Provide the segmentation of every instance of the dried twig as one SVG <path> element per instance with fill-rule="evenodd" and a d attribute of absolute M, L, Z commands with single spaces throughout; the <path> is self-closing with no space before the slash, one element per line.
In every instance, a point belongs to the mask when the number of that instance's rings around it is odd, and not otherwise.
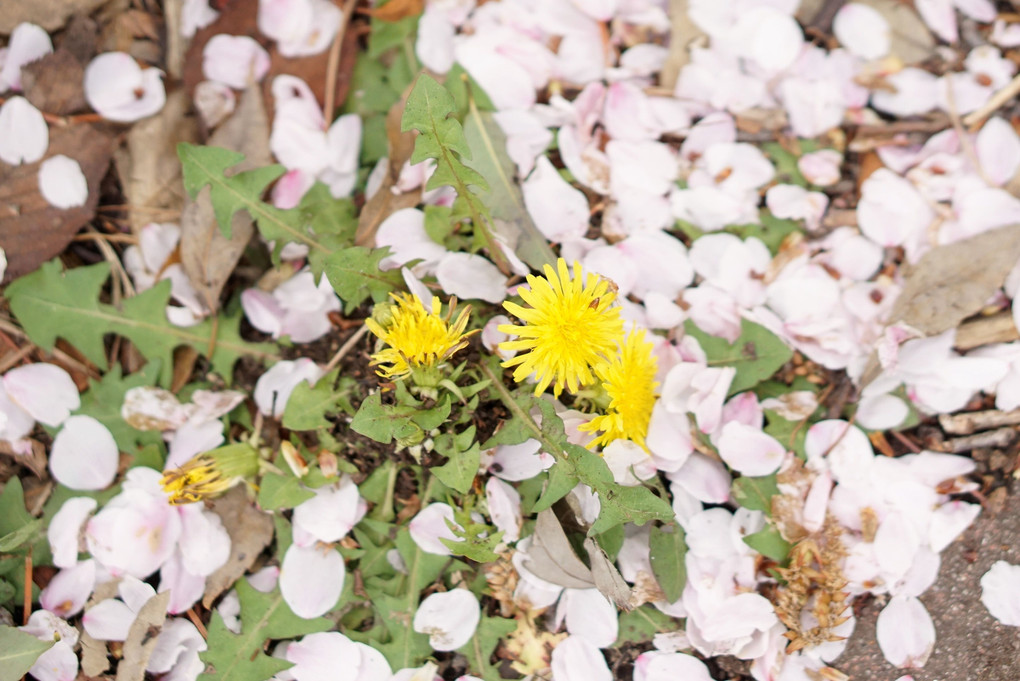
<path fill-rule="evenodd" d="M 1006 427 L 948 440 L 943 444 L 947 451 L 955 454 L 970 451 L 977 448 L 992 447 L 1005 447 L 1014 441 L 1018 432 L 1012 427 Z"/>
<path fill-rule="evenodd" d="M 957 350 L 964 351 L 994 343 L 1002 343 L 1020 340 L 1020 335 L 1009 312 L 1002 313 L 965 322 L 958 327 L 955 339 L 954 346 Z"/>
<path fill-rule="evenodd" d="M 336 35 L 333 40 L 328 57 L 325 96 L 323 110 L 323 118 L 327 126 L 332 122 L 335 110 L 336 86 L 337 73 L 339 68 L 340 54 L 345 33 L 358 0 L 346 0 L 343 7 L 343 15 Z"/>
<path fill-rule="evenodd" d="M 939 416 L 939 424 L 946 433 L 956 435 L 966 435 L 993 428 L 1020 425 L 1020 408 L 1009 411 L 992 410 L 954 414 L 943 414 Z"/>
<path fill-rule="evenodd" d="M 996 93 L 981 107 L 977 110 L 969 114 L 962 119 L 962 123 L 969 127 L 975 126 L 984 120 L 1019 94 L 1020 94 L 1020 74 L 1009 83 Z"/>

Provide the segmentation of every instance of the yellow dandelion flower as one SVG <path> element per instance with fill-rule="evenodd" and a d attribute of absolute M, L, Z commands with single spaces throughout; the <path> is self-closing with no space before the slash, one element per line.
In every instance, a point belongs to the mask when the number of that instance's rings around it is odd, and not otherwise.
<path fill-rule="evenodd" d="M 455 353 L 467 345 L 467 338 L 472 332 L 465 333 L 470 309 L 466 307 L 451 324 L 455 301 L 449 307 L 446 318 L 440 316 L 441 305 L 438 297 L 432 297 L 432 312 L 427 311 L 419 298 L 415 295 L 404 293 L 399 295 L 391 294 L 396 302 L 389 308 L 390 318 L 385 327 L 374 319 L 365 321 L 370 331 L 389 346 L 372 355 L 371 365 L 379 365 L 378 375 L 388 379 L 401 379 L 409 376 L 417 370 L 433 371 Z"/>
<path fill-rule="evenodd" d="M 530 289 L 521 289 L 518 294 L 532 307 L 526 308 L 511 302 L 504 302 L 504 308 L 524 322 L 524 326 L 500 325 L 499 330 L 519 338 L 499 344 L 501 349 L 522 352 L 504 363 L 503 367 L 516 367 L 512 378 L 519 383 L 534 373 L 538 381 L 534 394 L 539 395 L 551 384 L 557 397 L 566 388 L 576 393 L 580 387 L 594 382 L 592 368 L 614 352 L 617 344 L 623 335 L 623 324 L 618 307 L 611 307 L 617 293 L 610 281 L 589 272 L 583 279 L 580 264 L 575 262 L 572 278 L 563 258 L 559 258 L 556 271 L 549 265 L 544 266 L 545 277 L 527 276 Z"/>
<path fill-rule="evenodd" d="M 171 469 L 164 472 L 160 482 L 172 505 L 182 505 L 212 498 L 224 492 L 239 482 L 253 479 L 258 472 L 259 460 L 257 451 L 245 442 L 227 445 L 195 456 L 178 468 Z"/>
<path fill-rule="evenodd" d="M 619 352 L 612 360 L 597 366 L 595 371 L 610 399 L 606 414 L 596 416 L 589 422 L 579 427 L 581 431 L 601 432 L 589 446 L 605 446 L 617 439 L 627 439 L 647 449 L 645 442 L 658 384 L 655 380 L 657 369 L 657 358 L 653 353 L 653 343 L 645 341 L 645 330 L 634 330 L 628 335 Z"/>

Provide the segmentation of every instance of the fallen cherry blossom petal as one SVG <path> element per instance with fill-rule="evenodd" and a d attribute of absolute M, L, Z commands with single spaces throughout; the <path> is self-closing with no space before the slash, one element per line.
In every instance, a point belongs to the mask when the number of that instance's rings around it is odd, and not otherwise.
<path fill-rule="evenodd" d="M 109 486 L 115 478 L 119 461 L 119 450 L 111 433 L 101 422 L 89 416 L 79 415 L 68 418 L 54 440 L 49 459 L 50 470 L 56 480 L 68 488 L 76 490 L 101 490 Z"/>
<path fill-rule="evenodd" d="M 1001 623 L 1010 626 L 1020 626 L 1020 565 L 1013 565 L 999 559 L 980 579 L 982 590 L 981 600 L 991 615 Z"/>
<path fill-rule="evenodd" d="M 69 618 L 81 611 L 92 592 L 96 581 L 96 564 L 94 560 L 89 559 L 67 568 L 63 569 L 54 576 L 40 594 L 39 601 L 44 608 L 63 618 Z"/>
<path fill-rule="evenodd" d="M 885 18 L 873 7 L 860 3 L 849 3 L 840 8 L 833 21 L 833 32 L 839 42 L 853 54 L 865 59 L 879 59 L 889 52 L 891 45 L 891 29 Z"/>
<path fill-rule="evenodd" d="M 90 514 L 97 508 L 97 501 L 89 497 L 73 497 L 64 503 L 51 520 L 47 530 L 47 536 L 53 556 L 53 564 L 58 567 L 69 568 L 76 564 L 79 551 L 79 538 L 82 528 Z"/>
<path fill-rule="evenodd" d="M 221 83 L 238 90 L 246 89 L 250 83 L 259 83 L 268 71 L 270 64 L 269 54 L 254 40 L 247 36 L 238 36 L 223 34 L 217 34 L 208 41 L 203 50 L 203 74 L 207 79 Z"/>
<path fill-rule="evenodd" d="M 876 623 L 876 638 L 886 660 L 894 666 L 904 668 L 923 668 L 935 645 L 936 632 L 930 616 L 924 606 L 916 597 L 894 597 L 878 616 Z"/>
<path fill-rule="evenodd" d="M 281 567 L 279 582 L 281 593 L 288 606 L 300 617 L 307 619 L 319 617 L 334 607 L 341 594 L 346 574 L 342 556 L 334 548 L 304 547 L 292 545 L 287 549 Z"/>
<path fill-rule="evenodd" d="M 63 155 L 57 155 L 43 161 L 38 171 L 38 183 L 42 197 L 52 206 L 64 210 L 85 205 L 89 193 L 87 181 L 79 163 L 75 160 Z"/>
<path fill-rule="evenodd" d="M 11 369 L 2 378 L 8 398 L 27 412 L 37 421 L 52 427 L 58 426 L 68 418 L 70 414 L 81 406 L 80 397 L 76 386 L 68 373 L 60 367 L 53 364 L 43 363 L 36 363 Z"/>
<path fill-rule="evenodd" d="M 494 476 L 485 483 L 486 497 L 489 515 L 497 529 L 504 532 L 502 540 L 509 543 L 517 541 L 520 537 L 520 532 L 522 523 L 520 503 L 521 503 L 520 495 L 514 487 Z"/>
<path fill-rule="evenodd" d="M 108 52 L 95 57 L 85 69 L 84 86 L 86 100 L 94 110 L 108 120 L 125 123 L 149 117 L 162 109 L 167 98 L 161 77 L 163 72 L 155 68 L 142 69 L 129 54 L 122 52 Z"/>
<path fill-rule="evenodd" d="M 503 301 L 506 296 L 506 278 L 493 263 L 480 255 L 464 253 L 449 253 L 443 257 L 436 268 L 435 275 L 437 281 L 445 293 L 467 300 L 476 299 L 496 304 Z"/>
<path fill-rule="evenodd" d="M 551 655 L 551 666 L 553 677 L 558 681 L 612 681 L 613 676 L 600 650 L 585 638 L 578 636 L 569 636 L 557 644 Z"/>
<path fill-rule="evenodd" d="M 270 415 L 276 418 L 281 418 L 285 410 L 287 401 L 294 388 L 302 381 L 307 382 L 312 387 L 322 374 L 322 369 L 307 357 L 292 361 L 287 360 L 278 362 L 260 377 L 256 383 L 253 396 L 257 406 L 264 415 Z"/>
<path fill-rule="evenodd" d="M 337 484 L 320 487 L 316 491 L 316 495 L 295 507 L 293 513 L 293 524 L 295 532 L 295 541 L 301 545 L 308 545 L 316 540 L 327 543 L 335 542 L 345 537 L 365 513 L 365 503 L 359 494 L 358 488 L 348 475 L 344 475 Z"/>
<path fill-rule="evenodd" d="M 30 634 L 42 641 L 50 643 L 57 642 L 37 658 L 28 673 L 38 681 L 74 681 L 78 675 L 78 655 L 73 651 L 79 637 L 78 629 L 46 610 L 37 610 L 30 615 L 28 624 L 18 628 L 24 632 Z"/>
<path fill-rule="evenodd" d="M 679 652 L 663 653 L 653 651 L 640 654 L 634 664 L 634 681 L 674 681 L 678 679 L 685 681 L 712 681 L 707 667 L 702 661 L 691 655 Z"/>
<path fill-rule="evenodd" d="M 447 524 L 447 520 L 454 523 L 454 510 L 447 504 L 438 502 L 429 505 L 422 509 L 408 524 L 410 535 L 419 548 L 428 553 L 439 555 L 451 555 L 450 551 L 439 539 L 446 539 L 453 541 L 460 541 Z"/>
<path fill-rule="evenodd" d="M 47 125 L 41 113 L 25 97 L 17 96 L 9 99 L 0 106 L 0 160 L 12 165 L 19 165 L 23 163 L 33 163 L 41 159 L 45 154 L 49 144 L 49 133 Z"/>
<path fill-rule="evenodd" d="M 525 204 L 531 217 L 539 231 L 550 241 L 561 242 L 580 238 L 587 232 L 589 220 L 589 209 L 588 202 L 583 193 L 566 182 L 545 156 L 541 156 L 536 160 L 534 172 L 521 184 Z"/>
<path fill-rule="evenodd" d="M 413 620 L 413 627 L 415 631 L 429 635 L 429 641 L 432 648 L 437 651 L 450 651 L 455 650 L 466 644 L 474 634 L 480 621 L 481 614 L 478 599 L 473 593 L 465 589 L 454 589 L 447 592 L 433 593 L 420 603 Z"/>
<path fill-rule="evenodd" d="M 617 640 L 619 629 L 616 607 L 597 589 L 565 589 L 561 602 L 561 607 L 565 607 L 565 626 L 571 636 L 580 636 L 601 649 L 609 647 Z"/>
<path fill-rule="evenodd" d="M 22 67 L 35 61 L 53 52 L 52 42 L 47 32 L 38 25 L 27 22 L 19 23 L 11 33 L 8 41 L 6 55 L 0 66 L 0 93 L 8 90 L 21 91 L 22 87 L 21 74 Z"/>

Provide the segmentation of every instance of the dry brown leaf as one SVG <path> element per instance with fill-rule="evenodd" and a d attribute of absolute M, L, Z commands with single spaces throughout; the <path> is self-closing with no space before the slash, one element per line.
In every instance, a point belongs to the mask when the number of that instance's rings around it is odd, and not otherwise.
<path fill-rule="evenodd" d="M 218 309 L 220 292 L 254 233 L 253 219 L 245 210 L 235 213 L 231 221 L 231 237 L 226 239 L 217 223 L 209 196 L 209 187 L 205 187 L 193 202 L 186 198 L 181 220 L 181 234 L 180 252 L 183 268 L 208 309 L 214 311 Z M 265 167 L 273 162 L 268 142 L 269 128 L 260 90 L 254 85 L 243 94 L 237 110 L 210 138 L 209 144 L 245 154 L 245 159 L 236 167 L 236 171 Z"/>
<path fill-rule="evenodd" d="M 659 82 L 661 87 L 672 90 L 675 86 L 682 69 L 690 60 L 690 49 L 693 43 L 704 38 L 706 34 L 689 18 L 688 13 L 689 0 L 669 0 L 669 12 L 671 23 L 669 52 L 661 70 Z"/>
<path fill-rule="evenodd" d="M 980 311 L 988 300 L 1002 285 L 1007 275 L 1020 257 L 1020 225 L 1012 225 L 985 232 L 964 240 L 932 249 L 914 266 L 909 268 L 903 290 L 897 299 L 890 314 L 890 322 L 903 322 L 929 336 L 957 327 L 966 318 Z"/>
<path fill-rule="evenodd" d="M 231 551 L 227 562 L 215 572 L 207 578 L 202 604 L 209 609 L 218 596 L 233 586 L 235 582 L 245 574 L 262 551 L 273 540 L 274 526 L 270 515 L 254 507 L 248 496 L 247 490 L 242 486 L 236 486 L 213 502 L 212 509 L 221 518 L 223 525 L 231 539 Z"/>
<path fill-rule="evenodd" d="M 77 231 L 93 217 L 100 193 L 100 185 L 109 165 L 113 135 L 109 128 L 102 125 L 76 124 L 51 129 L 47 157 L 63 154 L 78 162 L 87 180 L 89 194 L 85 205 L 67 210 L 53 208 L 42 197 L 38 188 L 38 174 L 40 163 L 11 166 L 0 163 L 0 246 L 6 251 L 9 265 L 5 277 L 9 280 L 34 270 L 42 263 L 62 252 Z"/>
<path fill-rule="evenodd" d="M 906 282 L 889 315 L 889 323 L 903 323 L 918 330 L 925 336 L 932 336 L 956 327 L 965 319 L 979 312 L 992 295 L 1002 286 L 1007 275 L 1020 258 L 1020 225 L 1011 225 L 982 233 L 964 240 L 937 247 L 926 253 L 916 265 L 905 268 Z M 880 372 L 876 354 L 872 354 L 862 378 L 862 386 L 870 383 Z"/>
<path fill-rule="evenodd" d="M 413 88 L 413 83 L 405 89 L 400 100 L 395 103 L 387 113 L 386 122 L 386 132 L 388 144 L 388 170 L 381 185 L 366 203 L 361 211 L 355 238 L 355 245 L 372 247 L 377 230 L 384 220 L 396 211 L 418 205 L 421 199 L 421 188 L 408 192 L 394 193 L 393 189 L 404 165 L 413 153 L 415 137 L 413 131 L 401 131 L 401 123 L 407 98 Z"/>
<path fill-rule="evenodd" d="M 634 606 L 631 589 L 606 553 L 592 538 L 588 537 L 584 541 L 584 547 L 588 555 L 595 587 L 618 607 L 624 610 L 631 610 Z"/>
<path fill-rule="evenodd" d="M 170 596 L 170 590 L 154 595 L 142 606 L 130 628 L 123 646 L 123 658 L 117 666 L 116 681 L 143 681 L 145 677 L 145 668 L 154 649 L 166 617 L 166 611 Z"/>
<path fill-rule="evenodd" d="M 890 54 L 899 58 L 905 65 L 923 61 L 934 54 L 936 44 L 933 36 L 923 21 L 911 6 L 897 0 L 855 0 L 862 4 L 872 7 L 886 19 L 891 29 L 891 43 Z"/>
<path fill-rule="evenodd" d="M 38 25 L 48 32 L 61 28 L 73 14 L 87 15 L 109 0 L 3 0 L 0 15 L 0 35 L 9 35 L 17 25 L 23 22 L 30 22 Z"/>
<path fill-rule="evenodd" d="M 523 563 L 526 568 L 540 578 L 553 584 L 569 588 L 591 588 L 595 584 L 592 572 L 576 555 L 558 519 L 552 510 L 546 509 L 538 514 L 531 545 L 528 551 L 528 559 Z"/>
<path fill-rule="evenodd" d="M 37 108 L 45 112 L 58 115 L 68 115 L 87 108 L 83 87 L 84 67 L 70 51 L 59 47 L 56 51 L 22 67 L 22 85 L 25 97 Z"/>
<path fill-rule="evenodd" d="M 109 669 L 108 649 L 105 641 L 99 641 L 88 635 L 87 631 L 80 632 L 79 641 L 81 648 L 81 668 L 86 677 L 96 677 Z"/>
<path fill-rule="evenodd" d="M 186 115 L 190 103 L 183 92 L 178 91 L 169 95 L 161 112 L 134 125 L 128 134 L 126 146 L 115 154 L 115 161 L 129 205 L 128 218 L 132 229 L 136 234 L 146 225 L 152 222 L 175 221 L 184 203 L 184 192 L 181 177 L 181 166 L 176 153 L 177 142 L 196 142 L 198 138 L 195 118 Z"/>

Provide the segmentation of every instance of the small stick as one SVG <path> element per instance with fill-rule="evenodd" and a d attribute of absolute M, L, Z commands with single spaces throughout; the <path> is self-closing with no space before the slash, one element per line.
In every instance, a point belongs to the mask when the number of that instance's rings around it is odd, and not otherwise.
<path fill-rule="evenodd" d="M 323 108 L 323 118 L 327 126 L 332 122 L 334 114 L 336 91 L 336 81 L 340 58 L 340 53 L 346 30 L 358 0 L 347 0 L 343 6 L 341 23 L 331 45 L 328 57 L 327 68 L 325 100 Z"/>
<path fill-rule="evenodd" d="M 996 93 L 981 107 L 977 110 L 969 114 L 962 119 L 962 123 L 970 128 L 985 119 L 1019 94 L 1020 94 L 1020 74 L 1009 83 Z"/>
<path fill-rule="evenodd" d="M 1008 427 L 998 429 L 952 439 L 945 442 L 945 446 L 950 452 L 955 454 L 985 447 L 1006 447 L 1016 438 L 1017 430 Z"/>
<path fill-rule="evenodd" d="M 195 625 L 203 639 L 208 639 L 208 633 L 206 628 L 202 622 L 201 619 L 195 611 L 195 607 L 193 606 L 185 613 L 191 622 Z"/>
<path fill-rule="evenodd" d="M 1020 425 L 1020 409 L 1008 411 L 991 410 L 956 414 L 952 415 L 944 414 L 939 416 L 939 423 L 945 432 L 954 435 L 968 435 L 979 431 L 1006 426 Z"/>
<path fill-rule="evenodd" d="M 335 354 L 324 368 L 323 375 L 327 374 L 333 370 L 340 362 L 369 331 L 367 325 L 362 325 L 353 335 L 344 342 Z"/>
<path fill-rule="evenodd" d="M 23 625 L 29 624 L 29 617 L 31 613 L 32 599 L 33 569 L 33 563 L 32 548 L 30 545 L 25 558 L 23 598 Z"/>

